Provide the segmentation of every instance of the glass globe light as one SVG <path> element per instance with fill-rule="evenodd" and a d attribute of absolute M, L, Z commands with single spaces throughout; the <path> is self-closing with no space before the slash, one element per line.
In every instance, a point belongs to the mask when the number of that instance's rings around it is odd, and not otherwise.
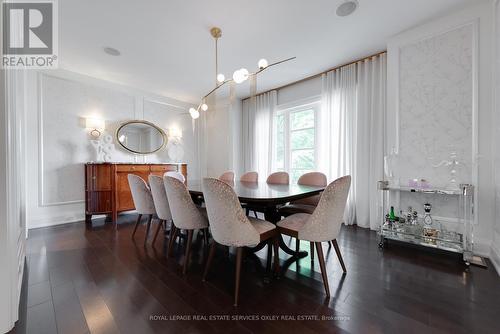
<path fill-rule="evenodd" d="M 191 113 L 191 117 L 194 119 L 195 119 L 199 118 L 200 114 L 198 110 L 195 109 L 193 113 Z"/>
<path fill-rule="evenodd" d="M 203 111 L 207 111 L 208 109 L 208 105 L 205 103 L 204 102 L 201 106 L 201 108 Z"/>
<path fill-rule="evenodd" d="M 225 78 L 224 74 L 221 73 L 217 75 L 217 80 L 219 83 L 223 83 L 225 79 Z"/>
<path fill-rule="evenodd" d="M 263 69 L 267 67 L 268 65 L 268 61 L 265 59 L 261 59 L 258 61 L 258 65 L 259 69 Z"/>
<path fill-rule="evenodd" d="M 238 84 L 243 82 L 248 79 L 249 75 L 248 69 L 242 68 L 233 73 L 233 80 Z"/>

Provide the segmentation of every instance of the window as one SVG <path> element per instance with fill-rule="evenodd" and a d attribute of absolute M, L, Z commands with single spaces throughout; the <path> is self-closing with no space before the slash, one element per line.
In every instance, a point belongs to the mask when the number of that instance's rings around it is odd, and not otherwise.
<path fill-rule="evenodd" d="M 274 121 L 274 143 L 273 166 L 275 170 L 282 171 L 286 171 L 290 174 L 291 182 L 295 183 L 302 174 L 316 170 L 316 124 L 317 112 L 319 108 L 319 103 L 312 103 L 305 105 L 279 110 L 276 115 Z"/>

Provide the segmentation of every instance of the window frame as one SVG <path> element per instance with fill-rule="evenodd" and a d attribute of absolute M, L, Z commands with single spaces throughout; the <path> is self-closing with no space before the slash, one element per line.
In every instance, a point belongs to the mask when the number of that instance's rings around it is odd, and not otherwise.
<path fill-rule="evenodd" d="M 292 152 L 296 151 L 313 150 L 314 152 L 314 169 L 318 169 L 318 128 L 319 124 L 318 120 L 321 108 L 321 101 L 318 97 L 305 102 L 303 101 L 299 101 L 294 104 L 289 104 L 278 106 L 278 107 L 273 118 L 273 126 L 275 130 L 277 129 L 276 124 L 277 117 L 280 115 L 284 115 L 284 124 L 283 128 L 284 132 L 284 168 L 275 168 L 278 170 L 284 170 L 292 176 L 293 174 L 293 170 L 301 170 L 298 168 L 292 170 Z M 292 149 L 291 146 L 291 142 L 292 132 L 300 131 L 310 129 L 314 129 L 314 143 L 312 148 Z M 314 113 L 314 126 L 305 128 L 291 130 L 291 115 L 296 112 L 306 111 L 312 109 Z M 273 139 L 273 166 L 275 166 L 275 162 L 277 161 L 276 148 L 277 131 L 272 131 L 274 132 Z"/>

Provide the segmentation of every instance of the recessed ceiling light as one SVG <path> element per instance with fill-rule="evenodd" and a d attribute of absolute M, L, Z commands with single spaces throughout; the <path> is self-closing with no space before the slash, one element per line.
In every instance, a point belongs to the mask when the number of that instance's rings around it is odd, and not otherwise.
<path fill-rule="evenodd" d="M 118 50 L 114 48 L 110 47 L 104 47 L 103 49 L 105 53 L 109 54 L 107 55 L 116 56 L 120 56 L 121 54 L 122 53 Z"/>
<path fill-rule="evenodd" d="M 336 14 L 341 17 L 343 17 L 347 16 L 351 14 L 357 9 L 358 5 L 359 5 L 357 0 L 349 0 L 345 1 L 337 7 Z"/>

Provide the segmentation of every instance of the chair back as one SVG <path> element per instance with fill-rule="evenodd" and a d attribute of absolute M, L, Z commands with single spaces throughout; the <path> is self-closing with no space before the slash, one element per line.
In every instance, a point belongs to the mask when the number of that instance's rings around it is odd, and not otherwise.
<path fill-rule="evenodd" d="M 174 225 L 180 229 L 200 229 L 208 226 L 207 219 L 201 214 L 199 209 L 194 203 L 184 183 L 177 179 L 169 176 L 164 176 L 164 184 L 171 212 Z"/>
<path fill-rule="evenodd" d="M 154 175 L 150 175 L 148 179 L 154 204 L 158 218 L 162 220 L 171 221 L 172 217 L 167 197 L 163 179 L 162 177 Z"/>
<path fill-rule="evenodd" d="M 305 224 L 298 232 L 298 239 L 316 242 L 330 241 L 336 239 L 340 231 L 349 191 L 351 183 L 351 176 L 349 175 L 337 179 L 328 185 L 322 194 L 318 205 L 313 213 Z"/>
<path fill-rule="evenodd" d="M 234 180 L 235 176 L 233 171 L 225 171 L 219 178 L 219 180 L 223 181 L 227 183 L 234 183 Z"/>
<path fill-rule="evenodd" d="M 269 184 L 289 184 L 289 174 L 286 172 L 276 172 L 269 175 L 266 182 Z"/>
<path fill-rule="evenodd" d="M 240 177 L 240 181 L 242 182 L 257 183 L 258 181 L 258 173 L 256 172 L 251 171 L 244 174 Z"/>
<path fill-rule="evenodd" d="M 302 175 L 297 182 L 299 185 L 316 186 L 326 187 L 327 183 L 327 179 L 326 175 L 320 172 L 311 172 Z M 294 204 L 303 204 L 316 206 L 319 202 L 321 195 L 317 195 L 306 198 L 297 200 L 292 202 Z"/>
<path fill-rule="evenodd" d="M 256 229 L 252 226 L 240 204 L 237 196 L 232 187 L 223 181 L 212 178 L 205 178 L 202 185 L 212 236 L 217 243 L 227 246 L 241 247 L 257 245 L 260 241 L 260 236 Z"/>
<path fill-rule="evenodd" d="M 139 214 L 147 215 L 150 214 L 156 214 L 155 208 L 151 192 L 146 182 L 140 177 L 136 175 L 132 174 L 128 174 L 128 178 L 129 186 L 131 191 L 135 209 Z"/>
<path fill-rule="evenodd" d="M 177 171 L 169 171 L 165 173 L 164 172 L 164 177 L 167 176 L 172 177 L 177 179 L 183 183 L 185 183 L 186 180 L 184 175 L 181 173 Z"/>

